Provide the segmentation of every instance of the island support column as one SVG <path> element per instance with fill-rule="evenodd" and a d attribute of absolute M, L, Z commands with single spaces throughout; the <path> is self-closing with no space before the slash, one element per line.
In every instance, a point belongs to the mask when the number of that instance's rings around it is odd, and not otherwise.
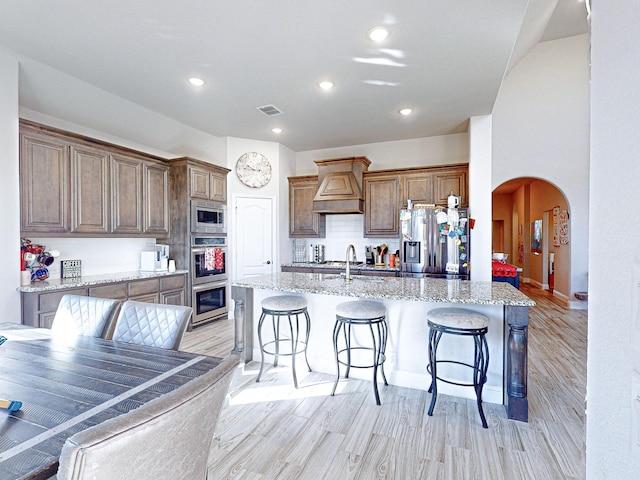
<path fill-rule="evenodd" d="M 504 336 L 504 403 L 508 418 L 521 421 L 528 422 L 528 401 L 527 397 L 528 355 L 528 307 L 516 306 L 504 306 L 504 317 L 506 324 Z"/>
<path fill-rule="evenodd" d="M 232 286 L 232 298 L 235 302 L 234 313 L 234 327 L 235 327 L 233 352 L 240 354 L 242 361 L 246 363 L 252 359 L 253 345 L 253 336 L 251 332 L 253 331 L 253 289 L 249 288 Z"/>

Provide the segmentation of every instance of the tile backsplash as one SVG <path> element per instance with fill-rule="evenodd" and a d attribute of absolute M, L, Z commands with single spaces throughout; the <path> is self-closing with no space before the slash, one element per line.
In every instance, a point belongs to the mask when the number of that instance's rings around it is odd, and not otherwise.
<path fill-rule="evenodd" d="M 325 245 L 325 260 L 345 260 L 347 246 L 351 244 L 356 248 L 357 261 L 364 261 L 366 245 L 375 247 L 379 245 L 386 244 L 390 253 L 395 253 L 399 248 L 399 238 L 366 238 L 363 236 L 364 228 L 364 215 L 360 214 L 342 214 L 338 215 L 326 215 L 326 237 L 317 239 L 306 239 L 307 250 L 310 245 L 320 244 Z M 388 264 L 388 255 L 386 260 Z"/>

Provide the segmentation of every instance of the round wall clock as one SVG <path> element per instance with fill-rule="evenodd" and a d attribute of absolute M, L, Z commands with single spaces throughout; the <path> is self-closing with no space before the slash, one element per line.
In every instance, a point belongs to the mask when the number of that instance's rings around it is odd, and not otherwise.
<path fill-rule="evenodd" d="M 237 161 L 236 166 L 236 173 L 240 181 L 244 184 L 252 188 L 257 188 L 265 186 L 270 181 L 272 174 L 272 169 L 269 160 L 264 156 L 256 152 L 244 153 Z"/>

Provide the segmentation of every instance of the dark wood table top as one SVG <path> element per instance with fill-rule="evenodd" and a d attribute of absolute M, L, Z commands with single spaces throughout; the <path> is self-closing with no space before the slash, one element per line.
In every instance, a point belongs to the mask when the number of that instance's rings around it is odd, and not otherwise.
<path fill-rule="evenodd" d="M 0 333 L 9 339 L 0 348 L 0 398 L 22 401 L 22 410 L 13 413 L 0 409 L 0 479 L 46 479 L 56 473 L 60 451 L 66 439 L 77 432 L 129 411 L 186 383 L 218 365 L 221 359 L 88 337 L 69 339 L 51 336 L 48 331 L 40 329 L 6 329 L 6 324 L 0 324 Z"/>

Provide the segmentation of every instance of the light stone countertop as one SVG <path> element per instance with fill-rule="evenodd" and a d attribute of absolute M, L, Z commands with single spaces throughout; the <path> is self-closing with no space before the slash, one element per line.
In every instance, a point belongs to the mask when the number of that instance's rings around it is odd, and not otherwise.
<path fill-rule="evenodd" d="M 63 278 L 49 278 L 43 281 L 33 281 L 29 286 L 22 286 L 18 288 L 18 292 L 39 292 L 104 284 L 121 282 L 126 281 L 147 279 L 177 275 L 188 274 L 188 270 L 177 270 L 174 272 L 162 271 L 150 272 L 136 271 L 105 274 L 62 279 Z"/>
<path fill-rule="evenodd" d="M 488 282 L 426 278 L 400 277 L 353 276 L 353 281 L 346 282 L 344 276 L 337 274 L 301 273 L 280 272 L 256 277 L 250 277 L 233 281 L 231 286 L 289 292 L 331 295 L 362 298 L 435 302 L 465 304 L 509 306 L 534 306 L 535 302 L 507 282 Z"/>

